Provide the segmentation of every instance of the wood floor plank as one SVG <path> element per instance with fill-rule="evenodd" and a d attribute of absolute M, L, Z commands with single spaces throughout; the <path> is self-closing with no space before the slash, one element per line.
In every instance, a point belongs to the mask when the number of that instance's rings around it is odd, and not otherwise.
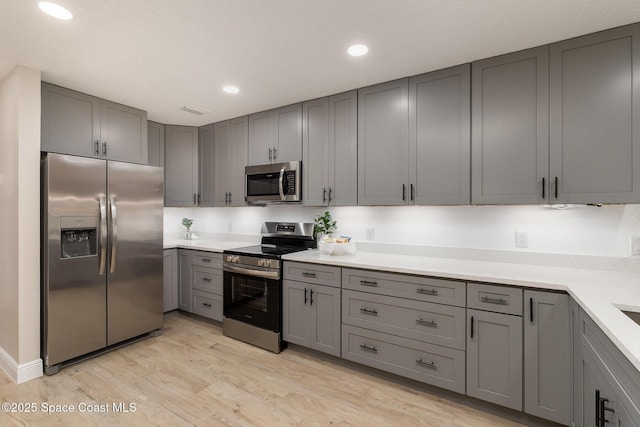
<path fill-rule="evenodd" d="M 162 334 L 63 369 L 57 375 L 39 378 L 20 385 L 13 384 L 4 373 L 0 373 L 0 403 L 36 403 L 37 413 L 0 412 L 0 426 L 164 426 L 270 426 L 281 425 L 314 426 L 334 425 L 349 426 L 432 426 L 443 427 L 518 426 L 510 421 L 404 386 L 290 348 L 278 355 L 223 336 L 219 327 L 186 316 L 179 315 L 166 318 Z M 76 412 L 46 414 L 41 411 L 48 405 L 70 405 Z M 129 408 L 129 404 L 135 405 L 135 411 L 117 412 L 119 405 Z M 80 412 L 84 408 L 107 408 L 108 411 Z"/>

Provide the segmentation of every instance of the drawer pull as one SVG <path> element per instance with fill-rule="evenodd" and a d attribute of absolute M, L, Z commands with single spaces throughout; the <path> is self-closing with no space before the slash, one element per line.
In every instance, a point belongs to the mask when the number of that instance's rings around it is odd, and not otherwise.
<path fill-rule="evenodd" d="M 432 361 L 433 362 L 428 362 L 421 360 L 423 359 L 418 359 L 417 361 L 416 359 L 416 364 L 432 369 L 437 369 L 437 365 Z"/>
<path fill-rule="evenodd" d="M 314 278 L 316 277 L 316 273 L 310 272 L 302 272 L 302 276 L 307 277 Z"/>
<path fill-rule="evenodd" d="M 203 277 L 202 280 L 204 282 L 210 283 L 213 280 L 209 277 Z"/>
<path fill-rule="evenodd" d="M 374 309 L 361 308 L 360 311 L 361 312 L 365 314 L 372 315 L 378 315 L 378 311 Z"/>
<path fill-rule="evenodd" d="M 212 306 L 211 303 L 203 302 L 202 305 L 208 308 L 210 308 Z"/>
<path fill-rule="evenodd" d="M 378 286 L 378 283 L 374 281 L 362 280 L 360 280 L 360 284 L 366 286 Z"/>
<path fill-rule="evenodd" d="M 438 326 L 437 322 L 433 321 L 424 320 L 421 318 L 416 320 L 416 323 L 419 324 L 431 327 L 436 327 Z"/>
<path fill-rule="evenodd" d="M 201 261 L 206 263 L 210 263 L 211 261 L 211 259 L 209 258 L 201 258 Z"/>
<path fill-rule="evenodd" d="M 430 295 L 434 295 L 434 296 L 438 295 L 438 290 L 434 289 L 430 289 L 418 288 L 416 291 L 417 293 Z"/>
<path fill-rule="evenodd" d="M 361 344 L 360 347 L 361 349 L 372 352 L 377 353 L 378 349 L 377 348 L 373 346 L 369 346 L 365 344 Z"/>
<path fill-rule="evenodd" d="M 496 299 L 498 298 L 494 298 L 483 296 L 485 297 L 481 297 L 481 301 L 487 303 L 502 305 L 507 305 L 508 303 L 508 301 L 502 298 Z"/>

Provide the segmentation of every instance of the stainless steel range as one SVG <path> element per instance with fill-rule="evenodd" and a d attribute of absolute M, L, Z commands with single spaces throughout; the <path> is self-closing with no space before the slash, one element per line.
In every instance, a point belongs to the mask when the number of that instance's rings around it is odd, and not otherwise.
<path fill-rule="evenodd" d="M 262 227 L 262 244 L 223 251 L 223 271 L 224 279 L 223 334 L 266 349 L 278 354 L 283 348 L 282 335 L 282 255 L 316 247 L 313 223 L 265 222 Z"/>

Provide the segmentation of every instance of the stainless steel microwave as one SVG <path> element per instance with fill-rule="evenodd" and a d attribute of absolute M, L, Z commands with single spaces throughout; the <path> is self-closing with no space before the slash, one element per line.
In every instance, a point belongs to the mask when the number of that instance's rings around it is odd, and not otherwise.
<path fill-rule="evenodd" d="M 245 200 L 250 203 L 259 203 L 257 204 L 267 203 L 301 202 L 301 161 L 291 161 L 293 162 L 278 163 L 250 166 L 245 166 Z"/>

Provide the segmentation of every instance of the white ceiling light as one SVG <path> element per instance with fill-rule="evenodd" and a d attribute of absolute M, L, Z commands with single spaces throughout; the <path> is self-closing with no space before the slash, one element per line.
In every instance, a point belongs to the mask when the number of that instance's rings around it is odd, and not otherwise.
<path fill-rule="evenodd" d="M 238 87 L 232 86 L 228 85 L 230 86 L 225 86 L 223 87 L 223 91 L 230 94 L 235 94 L 239 93 L 239 89 Z"/>
<path fill-rule="evenodd" d="M 38 5 L 41 10 L 45 13 L 49 15 L 58 19 L 65 20 L 70 20 L 74 17 L 71 12 L 65 8 L 59 5 L 49 2 L 39 2 Z"/>
<path fill-rule="evenodd" d="M 347 51 L 349 55 L 354 56 L 362 56 L 368 53 L 368 48 L 366 45 L 360 44 L 350 46 Z"/>

